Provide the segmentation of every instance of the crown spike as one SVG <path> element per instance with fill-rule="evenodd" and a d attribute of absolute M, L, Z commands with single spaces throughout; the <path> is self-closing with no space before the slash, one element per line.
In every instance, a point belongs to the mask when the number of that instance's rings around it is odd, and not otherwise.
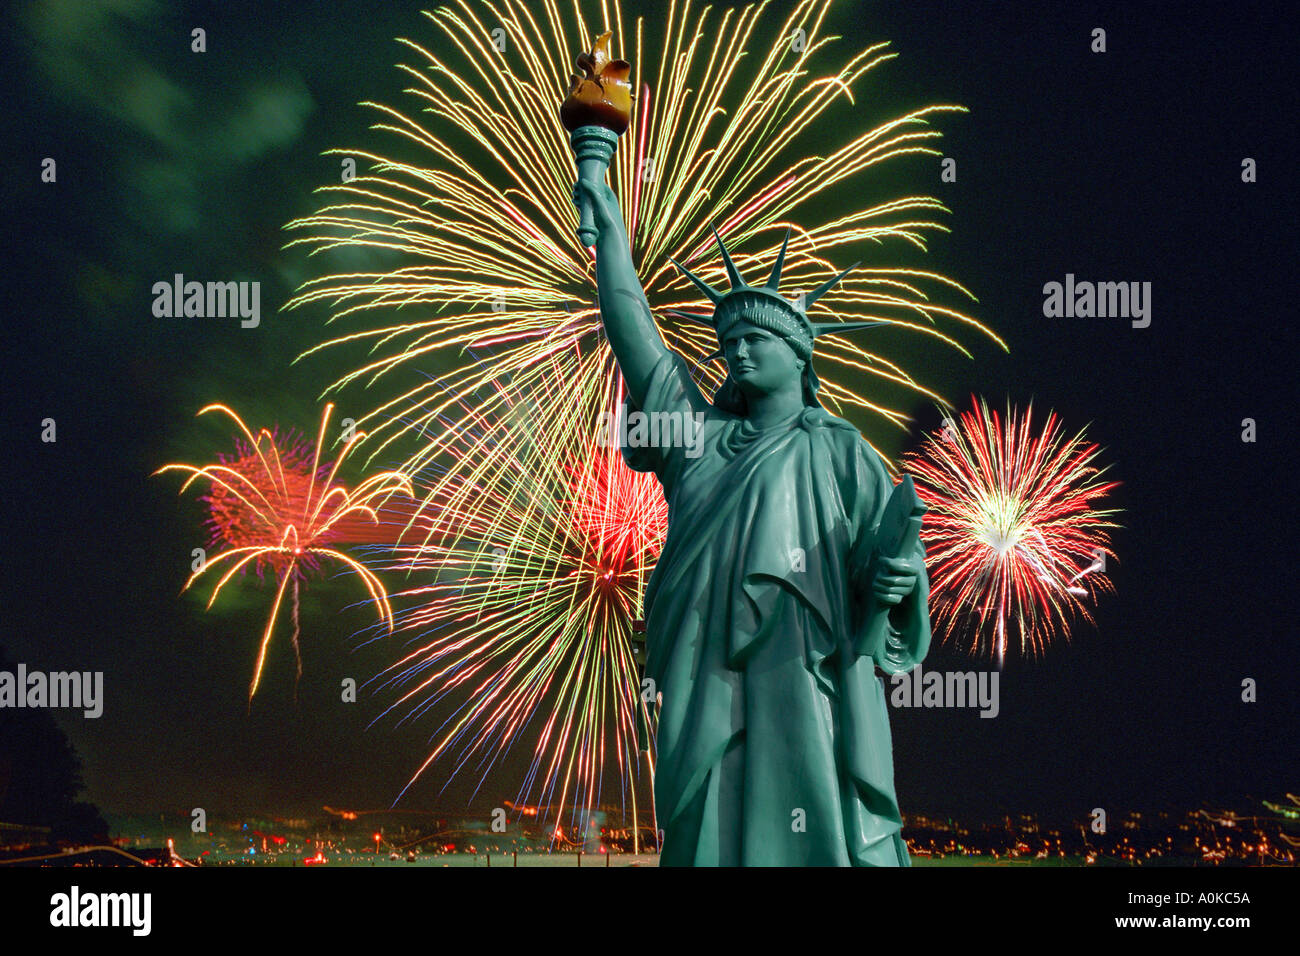
<path fill-rule="evenodd" d="M 846 275 L 861 264 L 860 260 L 844 270 L 836 276 L 824 283 L 812 292 L 807 295 L 805 299 L 805 312 L 812 306 L 815 301 L 828 291 Z"/>
<path fill-rule="evenodd" d="M 821 323 L 810 323 L 814 339 L 820 336 L 828 334 L 835 334 L 880 326 L 885 326 L 891 324 L 884 321 L 872 321 L 868 322 L 843 322 Z"/>
<path fill-rule="evenodd" d="M 743 288 L 746 284 L 739 273 L 715 227 L 710 223 L 710 227 L 717 242 L 729 279 L 732 290 Z"/>
<path fill-rule="evenodd" d="M 670 262 L 682 273 L 689 279 L 716 305 L 724 295 L 714 289 L 675 260 L 668 256 Z"/>
<path fill-rule="evenodd" d="M 766 288 L 774 292 L 779 291 L 779 283 L 784 261 L 791 232 L 791 228 L 788 226 L 781 249 L 775 262 L 768 280 L 766 284 Z"/>

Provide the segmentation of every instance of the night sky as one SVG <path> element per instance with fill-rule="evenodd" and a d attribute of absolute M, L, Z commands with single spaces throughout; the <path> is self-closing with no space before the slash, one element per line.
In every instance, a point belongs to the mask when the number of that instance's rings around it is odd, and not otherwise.
<path fill-rule="evenodd" d="M 1094 615 L 1037 661 L 1007 660 L 996 720 L 969 710 L 892 710 L 897 786 L 903 812 L 1085 814 L 1092 809 L 1252 807 L 1296 789 L 1297 657 L 1288 540 L 1295 540 L 1294 448 L 1295 51 L 1283 5 L 965 4 L 840 2 L 829 21 L 847 49 L 889 39 L 900 57 L 875 71 L 843 121 L 867 127 L 927 102 L 959 103 L 971 112 L 941 117 L 943 154 L 958 159 L 958 182 L 940 183 L 937 157 L 896 162 L 862 189 L 937 195 L 953 210 L 925 256 L 899 250 L 897 259 L 955 277 L 980 299 L 968 309 L 1007 340 L 1010 354 L 969 333 L 972 359 L 898 335 L 873 342 L 961 408 L 971 393 L 1057 411 L 1071 430 L 1086 426 L 1120 482 L 1113 585 Z M 111 814 L 204 808 L 276 812 L 388 805 L 424 758 L 429 725 L 395 729 L 367 694 L 355 706 L 338 703 L 340 678 L 367 679 L 393 657 L 382 645 L 357 650 L 354 634 L 371 620 L 353 582 L 324 582 L 304 594 L 304 677 L 296 707 L 286 633 L 249 714 L 245 695 L 268 598 L 250 587 L 205 614 L 199 596 L 179 596 L 204 517 L 198 500 L 150 472 L 169 461 L 203 461 L 229 445 L 229 428 L 193 416 L 204 403 L 224 400 L 253 420 L 312 429 L 320 391 L 348 367 L 345 355 L 289 363 L 325 336 L 323 308 L 278 313 L 297 285 L 324 269 L 285 243 L 284 223 L 317 208 L 311 190 L 339 176 L 330 147 L 389 148 L 363 99 L 404 107 L 398 36 L 437 41 L 418 4 L 348 0 L 326 4 L 109 2 L 13 4 L 0 43 L 10 82 L 3 115 L 6 315 L 3 621 L 0 645 L 31 669 L 105 671 L 104 717 L 58 716 L 84 760 L 88 797 Z M 155 319 L 153 284 L 181 272 L 188 278 L 261 281 L 262 326 L 251 331 L 232 319 Z M 1044 318 L 1043 284 L 1077 279 L 1152 283 L 1151 326 L 1137 330 L 1125 318 Z M 472 773 L 437 795 L 446 776 L 433 771 L 402 806 L 465 806 L 477 779 Z M 528 744 L 482 788 L 476 808 L 514 797 Z M 914 402 L 915 434 L 867 432 L 895 456 L 938 422 L 934 408 Z M 951 646 L 934 646 L 925 669 L 986 668 Z M 369 408 L 367 395 L 344 392 L 339 413 Z M 190 53 L 192 27 L 207 29 L 208 53 Z M 42 158 L 57 159 L 57 184 L 40 182 Z M 1089 52 L 1092 28 L 1107 30 L 1107 53 Z M 57 443 L 40 442 L 43 418 L 57 419 Z M 1258 182 L 1242 183 L 1242 158 L 1257 160 Z M 1258 702 L 1242 703 L 1241 681 L 1257 680 Z M 1240 440 L 1246 417 L 1257 421 L 1258 442 Z M 827 150 L 845 141 L 843 129 L 824 130 Z"/>

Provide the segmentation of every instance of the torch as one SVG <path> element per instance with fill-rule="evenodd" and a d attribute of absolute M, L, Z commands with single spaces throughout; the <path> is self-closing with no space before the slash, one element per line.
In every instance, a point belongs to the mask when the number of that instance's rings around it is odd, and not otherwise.
<path fill-rule="evenodd" d="M 631 100 L 629 80 L 630 64 L 623 60 L 610 60 L 611 31 L 603 34 L 594 42 L 591 52 L 578 55 L 574 64 L 584 75 L 571 75 L 570 89 L 560 108 L 561 122 L 570 134 L 570 144 L 576 158 L 579 178 L 595 185 L 603 184 L 618 138 L 629 127 Z M 589 202 L 580 199 L 578 237 L 584 246 L 593 246 L 598 238 Z"/>

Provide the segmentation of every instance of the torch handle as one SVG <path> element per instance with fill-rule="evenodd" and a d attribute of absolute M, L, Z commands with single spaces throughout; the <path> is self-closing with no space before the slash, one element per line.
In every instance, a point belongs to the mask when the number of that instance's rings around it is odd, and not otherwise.
<path fill-rule="evenodd" d="M 581 180 L 597 185 L 603 184 L 607 173 L 608 167 L 618 141 L 618 135 L 603 126 L 581 126 L 571 133 L 571 145 L 577 161 L 578 175 Z M 594 246 L 598 236 L 590 203 L 584 199 L 578 201 L 579 221 L 577 235 L 584 246 Z"/>

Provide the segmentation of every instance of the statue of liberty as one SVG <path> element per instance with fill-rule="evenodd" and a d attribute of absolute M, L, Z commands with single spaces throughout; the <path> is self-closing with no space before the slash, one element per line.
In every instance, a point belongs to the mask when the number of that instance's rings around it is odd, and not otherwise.
<path fill-rule="evenodd" d="M 695 384 L 682 357 L 666 348 L 635 271 L 617 197 L 604 180 L 610 157 L 630 118 L 629 64 L 610 55 L 611 31 L 580 56 L 559 114 L 577 159 L 578 234 L 584 245 L 594 245 L 600 316 L 628 392 L 624 418 L 636 413 L 683 426 L 621 447 L 628 467 L 657 475 L 668 505 L 668 535 L 645 592 L 646 672 L 658 699 L 656 806 L 664 837 L 660 865 L 909 865 L 893 780 L 892 748 L 883 684 L 874 672 L 904 673 L 922 662 L 930 641 L 925 553 L 918 536 L 923 510 L 909 477 L 893 489 L 882 460 L 851 424 L 821 408 L 812 360 L 816 337 L 877 326 L 876 322 L 812 323 L 805 310 L 844 276 L 835 276 L 795 305 L 778 292 L 789 232 L 764 286 L 747 285 L 715 231 L 731 289 L 722 294 L 675 262 L 715 307 L 711 314 L 680 313 L 713 328 L 729 373 L 710 403 Z"/>
<path fill-rule="evenodd" d="M 821 408 L 812 358 L 818 335 L 851 331 L 879 323 L 811 323 L 805 309 L 844 276 L 843 272 L 806 296 L 801 309 L 777 292 L 789 234 L 765 285 L 747 285 L 718 237 L 731 289 L 722 294 L 676 263 L 714 305 L 713 313 L 690 315 L 714 328 L 728 375 L 711 402 L 699 391 L 682 357 L 666 348 L 636 274 L 616 197 L 607 184 L 579 177 L 573 197 L 594 229 L 600 315 L 629 394 L 624 412 L 676 413 L 690 431 L 686 441 L 622 449 L 629 467 L 658 476 L 669 507 L 667 538 L 645 593 L 646 673 L 659 695 L 655 797 L 664 839 L 660 865 L 909 865 L 893 781 L 892 747 L 883 684 L 874 669 L 900 674 L 920 664 L 929 646 L 928 583 L 919 539 L 920 505 L 908 479 L 895 490 L 878 455 L 851 424 Z"/>

